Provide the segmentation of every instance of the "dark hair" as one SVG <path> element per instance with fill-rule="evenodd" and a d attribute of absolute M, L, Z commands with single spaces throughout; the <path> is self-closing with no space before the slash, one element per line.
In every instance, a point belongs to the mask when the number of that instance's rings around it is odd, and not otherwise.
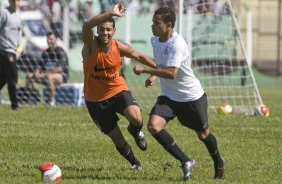
<path fill-rule="evenodd" d="M 176 20 L 176 15 L 175 13 L 171 8 L 167 7 L 162 7 L 158 9 L 153 13 L 156 15 L 161 15 L 162 20 L 166 23 L 171 22 L 172 24 L 172 28 L 174 28 Z"/>
<path fill-rule="evenodd" d="M 109 18 L 102 22 L 101 24 L 107 22 L 109 22 L 113 24 L 113 28 L 115 28 L 115 22 L 114 18 L 110 17 L 112 18 Z M 99 25 L 98 26 L 99 28 Z"/>
<path fill-rule="evenodd" d="M 53 35 L 57 38 L 56 34 L 54 32 L 50 31 L 48 32 L 47 32 L 46 36 L 48 37 L 52 35 Z"/>

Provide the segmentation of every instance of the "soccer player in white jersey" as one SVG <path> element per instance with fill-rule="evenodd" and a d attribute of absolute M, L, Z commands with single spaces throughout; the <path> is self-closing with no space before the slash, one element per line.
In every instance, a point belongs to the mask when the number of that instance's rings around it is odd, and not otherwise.
<path fill-rule="evenodd" d="M 191 64 L 189 61 L 189 53 L 187 45 L 184 39 L 173 30 L 175 24 L 176 18 L 175 14 L 171 8 L 163 7 L 155 11 L 152 21 L 153 21 L 152 30 L 154 36 L 152 37 L 151 42 L 153 49 L 155 62 L 157 63 L 157 68 L 153 68 L 139 65 L 135 66 L 134 71 L 136 74 L 147 73 L 152 75 L 145 82 L 145 87 L 151 87 L 156 76 L 160 77 L 161 87 L 161 93 L 151 111 L 148 126 L 148 130 L 159 143 L 174 157 L 181 162 L 183 173 L 183 179 L 186 180 L 192 175 L 192 169 L 195 165 L 195 161 L 187 156 L 178 146 L 173 138 L 165 129 L 166 124 L 176 116 L 182 125 L 195 131 L 199 138 L 205 145 L 214 162 L 215 175 L 214 176 L 215 179 L 224 179 L 224 162 L 219 153 L 216 137 L 209 131 L 207 110 L 208 108 L 207 97 L 199 81 L 195 76 L 191 68 Z"/>

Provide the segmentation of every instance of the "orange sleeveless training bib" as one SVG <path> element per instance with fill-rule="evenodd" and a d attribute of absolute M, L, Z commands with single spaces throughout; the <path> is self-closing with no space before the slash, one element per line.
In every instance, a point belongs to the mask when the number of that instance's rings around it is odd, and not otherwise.
<path fill-rule="evenodd" d="M 97 47 L 90 57 L 85 61 L 83 65 L 85 78 L 84 81 L 84 96 L 87 101 L 96 102 L 102 101 L 108 99 L 112 97 L 118 93 L 124 90 L 128 90 L 128 87 L 124 79 L 120 73 L 120 69 L 122 64 L 119 49 L 116 40 L 112 39 L 112 49 L 109 55 L 107 55 L 103 52 Z"/>

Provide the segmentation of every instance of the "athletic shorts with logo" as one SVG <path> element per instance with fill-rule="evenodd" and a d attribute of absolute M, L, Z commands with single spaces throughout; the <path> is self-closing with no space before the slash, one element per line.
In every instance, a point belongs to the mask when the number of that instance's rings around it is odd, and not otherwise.
<path fill-rule="evenodd" d="M 208 118 L 207 111 L 208 105 L 207 98 L 206 94 L 202 95 L 198 100 L 187 102 L 180 102 L 174 101 L 165 96 L 159 96 L 154 106 L 151 111 L 150 115 L 157 115 L 165 119 L 166 121 L 167 122 L 177 117 L 179 121 L 181 124 L 194 130 L 199 132 L 203 131 L 208 128 Z"/>
<path fill-rule="evenodd" d="M 119 119 L 118 115 L 116 113 L 123 115 L 123 112 L 128 106 L 133 105 L 139 106 L 133 97 L 130 91 L 122 91 L 116 95 L 106 100 L 99 102 L 91 102 L 86 100 L 86 105 L 89 113 L 91 117 L 97 126 L 103 133 L 107 134 L 111 132 L 117 126 L 117 122 Z"/>

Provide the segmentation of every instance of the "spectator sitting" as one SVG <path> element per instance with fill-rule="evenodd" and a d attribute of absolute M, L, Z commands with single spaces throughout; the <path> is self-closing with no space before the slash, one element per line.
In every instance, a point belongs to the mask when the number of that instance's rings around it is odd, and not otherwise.
<path fill-rule="evenodd" d="M 33 88 L 33 82 L 40 83 L 48 86 L 48 87 L 50 91 L 50 96 L 51 98 L 50 105 L 54 106 L 55 104 L 55 89 L 56 85 L 67 82 L 68 76 L 68 58 L 66 53 L 62 47 L 57 46 L 56 42 L 57 38 L 54 32 L 49 32 L 48 34 L 47 32 L 47 37 L 48 49 L 42 53 L 42 60 L 40 61 L 38 66 L 36 70 L 32 73 L 28 73 L 27 76 L 26 84 L 28 88 Z"/>

